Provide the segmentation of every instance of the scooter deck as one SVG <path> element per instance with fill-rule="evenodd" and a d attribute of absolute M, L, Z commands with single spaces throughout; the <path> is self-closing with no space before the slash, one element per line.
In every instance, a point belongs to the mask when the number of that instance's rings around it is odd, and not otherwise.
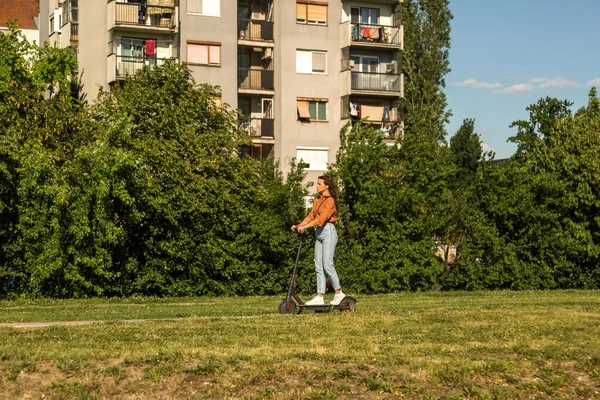
<path fill-rule="evenodd" d="M 298 305 L 299 308 L 312 311 L 331 311 L 335 309 L 339 309 L 341 305 L 335 305 L 325 304 L 323 305 Z"/>
<path fill-rule="evenodd" d="M 321 312 L 328 312 L 336 310 L 342 311 L 346 309 L 346 305 L 348 301 L 356 304 L 356 299 L 350 296 L 346 296 L 339 305 L 334 305 L 329 304 L 319 305 L 314 305 L 298 304 L 298 308 L 301 310 Z"/>

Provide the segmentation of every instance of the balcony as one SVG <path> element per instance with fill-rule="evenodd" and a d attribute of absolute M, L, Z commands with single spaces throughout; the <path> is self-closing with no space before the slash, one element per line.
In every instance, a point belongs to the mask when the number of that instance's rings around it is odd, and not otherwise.
<path fill-rule="evenodd" d="M 274 71 L 272 70 L 244 68 L 238 68 L 238 89 L 269 91 L 274 91 Z"/>
<path fill-rule="evenodd" d="M 77 22 L 71 22 L 70 29 L 70 40 L 72 45 L 75 46 L 77 45 L 79 40 L 78 37 L 78 26 L 79 26 Z"/>
<path fill-rule="evenodd" d="M 114 6 L 114 16 L 115 26 L 144 30 L 149 29 L 155 29 L 172 30 L 176 28 L 177 17 L 176 16 L 177 9 L 173 0 L 148 0 L 147 5 L 139 3 L 117 3 L 113 2 L 108 4 Z"/>
<path fill-rule="evenodd" d="M 269 21 L 248 19 L 249 18 L 238 18 L 238 40 L 259 41 L 263 42 L 267 41 L 271 42 L 274 40 L 273 29 L 273 22 Z"/>
<path fill-rule="evenodd" d="M 145 65 L 151 68 L 163 64 L 166 59 L 164 58 L 143 57 L 123 56 L 116 56 L 116 78 L 123 78 L 129 75 L 133 75 L 141 71 Z"/>
<path fill-rule="evenodd" d="M 274 138 L 274 120 L 271 118 L 248 118 L 240 120 L 240 129 L 247 132 L 250 135 L 254 137 L 270 138 Z"/>
<path fill-rule="evenodd" d="M 403 127 L 401 122 L 397 121 L 379 121 L 367 119 L 362 121 L 372 126 L 376 131 L 380 131 L 383 135 L 383 139 L 387 141 L 391 140 L 395 140 L 399 139 L 402 135 Z M 358 120 L 352 120 L 352 125 L 358 124 Z"/>
<path fill-rule="evenodd" d="M 401 75 L 397 74 L 366 72 L 357 72 L 351 71 L 351 90 L 354 91 L 377 92 L 396 96 L 400 96 L 401 90 Z"/>
<path fill-rule="evenodd" d="M 350 23 L 350 38 L 353 46 L 355 45 L 373 47 L 401 48 L 402 43 L 402 26 L 394 26 L 376 25 L 356 23 Z"/>

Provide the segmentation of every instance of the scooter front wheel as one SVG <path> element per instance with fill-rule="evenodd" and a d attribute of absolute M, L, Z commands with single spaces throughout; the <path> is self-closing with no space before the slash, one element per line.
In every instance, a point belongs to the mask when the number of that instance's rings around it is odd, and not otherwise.
<path fill-rule="evenodd" d="M 279 303 L 278 310 L 279 314 L 294 314 L 296 309 L 296 304 L 292 300 L 288 300 L 284 299 Z"/>

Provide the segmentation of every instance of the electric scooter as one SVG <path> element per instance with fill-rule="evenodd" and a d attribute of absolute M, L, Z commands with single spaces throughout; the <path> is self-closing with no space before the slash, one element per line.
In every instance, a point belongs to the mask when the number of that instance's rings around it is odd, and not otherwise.
<path fill-rule="evenodd" d="M 303 242 L 304 235 L 301 234 L 297 253 L 288 291 L 286 298 L 281 301 L 278 307 L 278 312 L 281 314 L 294 314 L 298 308 L 298 314 L 303 311 L 330 312 L 336 310 L 342 312 L 344 311 L 355 312 L 357 300 L 350 296 L 345 296 L 339 305 L 323 304 L 325 305 L 308 305 L 302 301 L 296 292 L 296 283 L 297 269 Z"/>

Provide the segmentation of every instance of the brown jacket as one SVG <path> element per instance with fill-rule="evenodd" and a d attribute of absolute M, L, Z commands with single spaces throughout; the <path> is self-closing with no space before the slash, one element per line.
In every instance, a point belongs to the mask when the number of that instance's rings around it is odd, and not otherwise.
<path fill-rule="evenodd" d="M 313 206 L 310 212 L 307 216 L 301 223 L 301 224 L 309 222 L 314 220 L 315 226 L 323 226 L 327 222 L 333 223 L 337 220 L 336 216 L 337 212 L 334 199 L 330 196 L 321 196 L 314 200 Z"/>

